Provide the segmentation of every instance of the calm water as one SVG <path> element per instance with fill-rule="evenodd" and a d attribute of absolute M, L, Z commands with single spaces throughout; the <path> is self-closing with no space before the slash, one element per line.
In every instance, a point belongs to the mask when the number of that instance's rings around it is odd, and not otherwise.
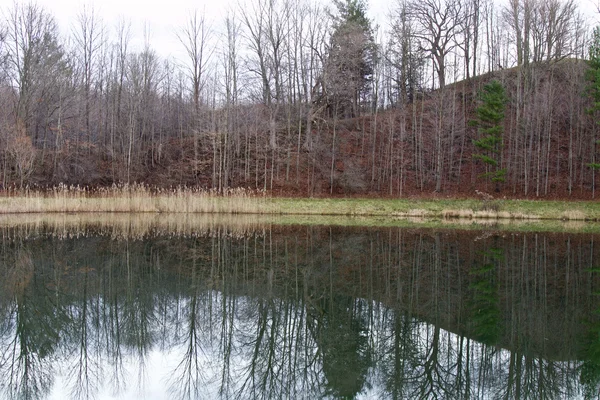
<path fill-rule="evenodd" d="M 237 229 L 216 225 L 202 231 L 182 233 L 150 231 L 138 236 L 117 235 L 109 230 L 91 227 L 80 230 L 1 228 L 0 277 L 0 398 L 130 398 L 161 399 L 194 398 L 386 398 L 395 399 L 432 398 L 583 398 L 597 395 L 600 384 L 600 236 L 578 234 L 548 234 L 438 230 L 271 226 Z"/>

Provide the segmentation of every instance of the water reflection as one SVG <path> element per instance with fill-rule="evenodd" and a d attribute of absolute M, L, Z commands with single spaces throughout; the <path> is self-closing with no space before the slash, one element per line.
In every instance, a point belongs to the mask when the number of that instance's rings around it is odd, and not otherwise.
<path fill-rule="evenodd" d="M 597 236 L 580 234 L 488 233 L 469 231 L 264 226 L 240 230 L 216 224 L 195 232 L 156 232 L 143 236 L 117 236 L 105 229 L 85 228 L 84 234 L 44 229 L 1 228 L 0 263 L 0 389 L 6 398 L 89 398 L 118 393 L 134 397 L 142 391 L 154 391 L 157 398 L 564 398 L 597 396 L 600 385 L 600 284 Z"/>

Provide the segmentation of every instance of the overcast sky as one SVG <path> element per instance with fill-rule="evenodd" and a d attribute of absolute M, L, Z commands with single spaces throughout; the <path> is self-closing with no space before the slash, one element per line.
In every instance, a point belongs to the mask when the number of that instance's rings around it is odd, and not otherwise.
<path fill-rule="evenodd" d="M 252 0 L 102 0 L 37 0 L 38 4 L 42 5 L 54 15 L 62 30 L 63 35 L 69 33 L 70 26 L 85 4 L 92 6 L 108 28 L 114 29 L 119 18 L 123 17 L 132 22 L 132 49 L 141 49 L 143 42 L 144 25 L 149 26 L 151 47 L 163 57 L 174 56 L 178 57 L 182 55 L 183 49 L 176 37 L 175 31 L 184 25 L 189 14 L 194 9 L 203 10 L 215 28 L 220 29 L 224 18 L 228 10 L 234 9 L 239 2 Z M 389 9 L 395 0 L 368 0 L 370 17 L 384 28 L 387 20 L 386 15 Z M 591 23 L 597 23 L 598 19 L 594 4 L 600 0 L 577 0 L 581 9 L 589 18 Z M 10 5 L 11 0 L 0 0 L 0 8 L 4 13 Z M 324 4 L 331 4 L 330 0 L 322 0 Z M 19 2 L 28 0 L 16 0 Z"/>
<path fill-rule="evenodd" d="M 82 9 L 84 4 L 91 6 L 102 19 L 106 26 L 113 30 L 120 16 L 132 21 L 133 35 L 132 45 L 139 50 L 143 44 L 143 34 L 145 24 L 150 28 L 151 47 L 162 56 L 177 55 L 182 54 L 182 48 L 176 37 L 174 32 L 185 24 L 187 16 L 194 9 L 203 10 L 215 28 L 219 29 L 223 26 L 222 22 L 228 10 L 235 9 L 237 4 L 242 0 L 96 0 L 32 0 L 41 5 L 55 17 L 61 28 L 63 34 L 69 33 L 69 27 L 75 20 L 76 16 Z M 381 24 L 385 23 L 385 16 L 393 0 L 369 0 L 369 17 Z M 4 13 L 10 6 L 11 0 L 0 0 L 0 8 Z M 322 4 L 331 4 L 330 0 L 323 0 Z M 16 0 L 19 2 L 28 0 Z"/>
<path fill-rule="evenodd" d="M 182 54 L 183 49 L 175 34 L 176 30 L 184 25 L 189 14 L 195 9 L 206 13 L 214 28 L 219 29 L 223 26 L 222 22 L 228 10 L 235 9 L 240 0 L 168 0 L 164 1 L 156 0 L 90 0 L 86 1 L 76 0 L 37 0 L 36 3 L 41 5 L 55 17 L 60 26 L 63 35 L 69 33 L 70 26 L 85 4 L 92 7 L 109 29 L 114 29 L 118 20 L 122 17 L 131 21 L 133 34 L 132 41 L 132 47 L 139 50 L 143 44 L 144 26 L 149 26 L 151 47 L 163 57 L 171 55 L 178 56 Z M 383 21 L 391 0 L 370 0 L 369 5 L 369 14 L 371 18 Z M 0 0 L 0 8 L 4 13 L 7 9 L 10 0 Z M 330 4 L 329 0 L 324 0 L 322 4 Z"/>

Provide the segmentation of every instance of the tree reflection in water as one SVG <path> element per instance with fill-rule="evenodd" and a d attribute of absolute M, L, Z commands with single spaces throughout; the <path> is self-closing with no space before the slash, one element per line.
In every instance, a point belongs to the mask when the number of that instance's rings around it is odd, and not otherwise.
<path fill-rule="evenodd" d="M 0 259 L 0 272 L 5 278 L 0 288 L 0 384 L 6 398 L 43 398 L 56 388 L 56 379 L 67 384 L 66 397 L 91 398 L 108 385 L 115 394 L 159 379 L 169 387 L 169 398 L 361 398 L 564 398 L 596 395 L 600 384 L 600 308 L 596 237 L 582 234 L 491 234 L 430 230 L 322 228 L 314 227 L 266 227 L 241 234 L 219 225 L 201 234 L 177 236 L 158 234 L 145 238 L 115 238 L 101 234 L 71 238 L 50 234 L 19 236 L 4 228 Z M 150 361 L 155 353 L 161 353 L 161 369 Z"/>
<path fill-rule="evenodd" d="M 1 307 L 3 315 L 0 326 L 1 338 L 1 357 L 0 366 L 4 380 L 3 384 L 15 398 L 34 399 L 46 396 L 53 384 L 54 362 L 59 355 L 59 334 L 61 327 L 63 309 L 55 306 L 52 294 L 45 284 L 44 274 L 36 274 L 31 254 L 25 247 L 17 243 L 8 246 L 10 252 L 2 257 L 6 262 L 4 288 L 3 302 Z"/>

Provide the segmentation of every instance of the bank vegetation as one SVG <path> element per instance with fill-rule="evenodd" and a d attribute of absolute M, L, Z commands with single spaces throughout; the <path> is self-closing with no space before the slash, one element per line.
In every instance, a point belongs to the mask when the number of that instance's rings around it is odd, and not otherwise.
<path fill-rule="evenodd" d="M 435 198 L 314 198 L 274 197 L 260 191 L 233 189 L 222 192 L 181 187 L 172 189 L 153 188 L 141 185 L 123 185 L 93 190 L 84 188 L 61 186 L 45 190 L 24 188 L 7 191 L 0 196 L 0 214 L 55 213 L 144 213 L 167 214 L 228 214 L 304 216 L 333 216 L 440 219 L 493 220 L 541 220 L 600 221 L 600 203 L 592 201 L 520 200 L 496 198 L 488 194 L 481 199 Z"/>

